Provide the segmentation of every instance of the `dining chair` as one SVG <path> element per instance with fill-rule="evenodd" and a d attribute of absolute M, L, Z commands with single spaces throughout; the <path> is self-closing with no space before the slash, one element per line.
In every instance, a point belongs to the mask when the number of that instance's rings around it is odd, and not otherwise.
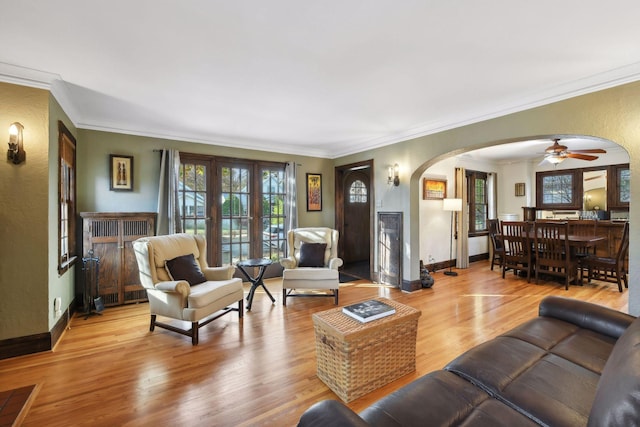
<path fill-rule="evenodd" d="M 535 269 L 535 274 L 536 284 L 539 284 L 539 275 L 544 274 L 559 277 L 564 279 L 565 287 L 568 291 L 569 282 L 574 282 L 578 279 L 577 272 L 577 262 L 575 257 L 571 253 L 569 245 L 569 227 L 567 222 L 560 223 L 548 222 L 539 222 L 537 221 L 534 226 L 534 242 L 536 262 Z"/>
<path fill-rule="evenodd" d="M 625 265 L 625 261 L 629 246 L 629 222 L 625 222 L 622 229 L 622 233 L 615 257 L 601 257 L 594 254 L 589 255 L 582 259 L 582 263 L 583 269 L 581 275 L 582 278 L 584 270 L 587 270 L 587 279 L 590 284 L 592 279 L 610 282 L 616 281 L 619 291 L 623 293 L 622 282 L 627 289 L 628 287 L 628 280 Z"/>
<path fill-rule="evenodd" d="M 531 223 L 523 221 L 502 221 L 502 236 L 504 247 L 504 260 L 502 266 L 502 277 L 505 278 L 505 272 L 511 268 L 516 276 L 521 271 L 525 273 L 527 278 L 527 282 L 530 283 L 531 275 L 533 270 L 534 260 L 531 249 L 531 242 L 528 235 L 531 228 Z"/>
<path fill-rule="evenodd" d="M 569 234 L 576 236 L 595 236 L 597 232 L 597 220 L 582 219 L 580 220 L 573 220 L 569 221 Z M 592 246 L 586 246 L 575 248 L 573 249 L 576 257 L 581 278 L 582 278 L 583 260 L 586 256 L 596 253 L 596 245 Z"/>
<path fill-rule="evenodd" d="M 500 230 L 500 224 L 498 219 L 488 219 L 488 225 L 489 235 L 492 247 L 492 251 L 491 270 L 493 271 L 496 262 L 501 269 L 504 261 L 505 248 L 504 244 Z"/>

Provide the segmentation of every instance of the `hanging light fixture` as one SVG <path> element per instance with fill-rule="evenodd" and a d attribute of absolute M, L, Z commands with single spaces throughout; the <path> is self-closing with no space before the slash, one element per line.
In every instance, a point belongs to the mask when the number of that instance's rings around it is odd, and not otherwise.
<path fill-rule="evenodd" d="M 556 165 L 562 162 L 566 159 L 566 157 L 559 155 L 550 155 L 546 157 L 546 160 L 550 163 Z"/>

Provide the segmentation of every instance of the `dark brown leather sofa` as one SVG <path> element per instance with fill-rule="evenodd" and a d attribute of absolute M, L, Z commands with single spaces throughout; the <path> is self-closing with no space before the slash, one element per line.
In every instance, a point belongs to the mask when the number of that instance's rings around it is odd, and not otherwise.
<path fill-rule="evenodd" d="M 442 370 L 427 374 L 378 401 L 358 414 L 337 400 L 326 400 L 315 404 L 302 415 L 298 426 L 537 426 L 640 426 L 640 321 L 632 316 L 594 304 L 560 297 L 547 297 L 539 305 L 539 316 L 508 332 L 469 350 L 451 362 Z"/>

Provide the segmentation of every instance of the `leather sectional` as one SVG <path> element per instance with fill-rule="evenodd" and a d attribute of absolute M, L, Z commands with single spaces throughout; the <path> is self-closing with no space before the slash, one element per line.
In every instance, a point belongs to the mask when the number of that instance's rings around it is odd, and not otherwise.
<path fill-rule="evenodd" d="M 452 361 L 442 370 L 427 374 L 378 401 L 358 415 L 338 400 L 326 400 L 315 404 L 302 415 L 298 426 L 586 426 L 640 426 L 640 321 L 632 316 L 591 303 L 559 297 L 546 297 L 539 306 L 539 316 L 491 340 L 471 349 Z"/>

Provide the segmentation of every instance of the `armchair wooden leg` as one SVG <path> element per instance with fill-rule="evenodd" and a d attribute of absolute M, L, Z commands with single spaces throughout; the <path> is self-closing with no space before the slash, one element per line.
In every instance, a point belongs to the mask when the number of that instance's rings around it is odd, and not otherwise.
<path fill-rule="evenodd" d="M 243 318 L 244 310 L 244 306 L 243 301 L 245 300 L 241 299 L 238 303 L 238 308 L 239 318 Z"/>
<path fill-rule="evenodd" d="M 339 293 L 339 289 L 334 289 L 334 293 L 335 305 L 338 305 Z"/>
<path fill-rule="evenodd" d="M 285 288 L 283 288 L 283 296 L 282 300 L 283 302 L 283 306 L 286 306 L 287 294 L 287 289 Z"/>
<path fill-rule="evenodd" d="M 194 345 L 194 346 L 198 344 L 199 336 L 199 327 L 198 322 L 192 322 L 192 345 Z"/>
<path fill-rule="evenodd" d="M 152 314 L 151 316 L 150 325 L 150 331 L 153 332 L 155 328 L 156 317 L 157 316 Z"/>

